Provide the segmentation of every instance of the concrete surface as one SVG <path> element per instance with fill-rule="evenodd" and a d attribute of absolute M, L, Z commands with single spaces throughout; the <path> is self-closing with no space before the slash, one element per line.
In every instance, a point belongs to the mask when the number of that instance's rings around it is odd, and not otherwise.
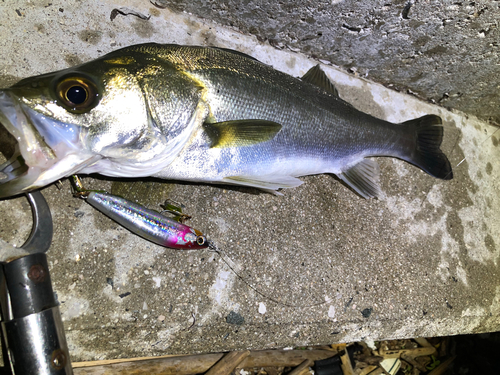
<path fill-rule="evenodd" d="M 369 79 L 450 108 L 454 108 L 500 125 L 500 28 L 500 2 L 488 0 L 468 1 L 446 0 L 349 0 L 295 1 L 291 0 L 270 2 L 258 0 L 229 0 L 217 1 L 195 0 L 155 0 L 155 2 L 230 26 L 237 28 L 277 47 L 301 52 L 313 57 L 325 60 Z"/>
<path fill-rule="evenodd" d="M 155 209 L 167 198 L 183 203 L 193 218 L 188 224 L 205 232 L 222 250 L 222 257 L 211 251 L 177 251 L 158 247 L 129 233 L 82 201 L 72 197 L 68 180 L 43 190 L 52 210 L 55 228 L 54 243 L 48 254 L 55 288 L 61 307 L 73 360 L 85 360 L 179 353 L 209 352 L 248 348 L 257 349 L 355 341 L 493 331 L 500 329 L 499 245 L 500 241 L 499 129 L 470 116 L 445 110 L 330 67 L 324 68 L 336 84 L 342 97 L 361 109 L 396 123 L 432 112 L 441 116 L 446 124 L 445 150 L 454 166 L 455 179 L 448 182 L 440 181 L 401 161 L 380 158 L 382 186 L 386 196 L 383 200 L 363 200 L 329 174 L 302 178 L 306 184 L 276 196 L 250 189 L 151 181 L 128 181 L 88 178 L 83 181 L 91 188 L 99 188 L 118 193 Z M 5 86 L 20 78 L 62 68 L 91 59 L 122 46 L 149 41 L 222 46 L 248 53 L 280 70 L 299 77 L 317 62 L 300 54 L 277 49 L 252 37 L 191 16 L 152 6 L 148 1 L 119 1 L 120 5 L 151 16 L 149 20 L 119 15 L 113 21 L 109 18 L 116 1 L 43 1 L 0 2 L 1 23 L 0 28 L 0 86 Z M 20 245 L 29 232 L 30 212 L 24 197 L 0 202 L 0 238 Z"/>

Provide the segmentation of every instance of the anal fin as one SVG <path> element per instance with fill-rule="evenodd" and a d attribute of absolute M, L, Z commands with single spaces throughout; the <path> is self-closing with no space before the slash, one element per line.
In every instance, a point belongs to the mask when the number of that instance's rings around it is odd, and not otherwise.
<path fill-rule="evenodd" d="M 281 188 L 291 188 L 299 186 L 303 183 L 300 179 L 290 176 L 263 175 L 258 177 L 250 176 L 232 176 L 224 177 L 221 182 L 226 183 L 253 187 L 267 191 L 274 192 Z"/>
<path fill-rule="evenodd" d="M 369 159 L 363 159 L 363 160 L 339 174 L 338 177 L 364 198 L 380 197 L 382 194 L 379 184 L 379 166 L 376 161 Z"/>

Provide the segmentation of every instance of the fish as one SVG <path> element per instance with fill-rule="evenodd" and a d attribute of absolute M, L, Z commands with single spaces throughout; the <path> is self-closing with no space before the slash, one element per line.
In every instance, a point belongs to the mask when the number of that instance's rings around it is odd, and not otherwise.
<path fill-rule="evenodd" d="M 208 248 L 209 244 L 205 235 L 198 230 L 169 218 L 156 211 L 150 209 L 126 199 L 106 192 L 98 191 L 91 191 L 83 196 L 89 204 L 133 233 L 154 243 L 169 248 L 185 250 L 191 249 L 192 250 Z"/>
<path fill-rule="evenodd" d="M 221 48 L 150 43 L 122 48 L 89 62 L 56 72 L 27 78 L 0 92 L 0 122 L 16 144 L 15 149 L 0 169 L 0 199 L 41 188 L 69 175 L 98 173 L 106 176 L 128 178 L 149 177 L 190 182 L 247 186 L 273 192 L 279 189 L 297 187 L 304 182 L 297 177 L 326 173 L 333 174 L 364 198 L 381 197 L 379 165 L 372 157 L 393 157 L 409 162 L 437 179 L 450 180 L 453 176 L 451 165 L 441 148 L 444 133 L 441 117 L 431 114 L 396 124 L 366 114 L 340 98 L 335 87 L 318 64 L 300 78 L 293 77 L 240 52 Z"/>

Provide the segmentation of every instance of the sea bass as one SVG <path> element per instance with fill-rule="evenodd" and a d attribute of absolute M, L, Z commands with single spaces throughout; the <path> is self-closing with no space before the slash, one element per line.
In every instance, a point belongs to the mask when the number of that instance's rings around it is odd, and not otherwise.
<path fill-rule="evenodd" d="M 451 164 L 440 148 L 443 136 L 440 116 L 430 115 L 397 124 L 381 120 L 360 111 L 341 99 L 323 71 L 316 65 L 300 79 L 292 77 L 239 52 L 217 48 L 154 44 L 150 43 L 123 48 L 90 62 L 60 71 L 24 79 L 11 87 L 0 91 L 0 122 L 17 143 L 11 158 L 0 167 L 0 197 L 6 197 L 37 189 L 70 175 L 95 173 L 116 177 L 152 177 L 207 183 L 244 185 L 271 191 L 301 185 L 300 176 L 327 173 L 335 174 L 364 198 L 380 196 L 378 163 L 369 157 L 382 156 L 399 158 L 415 165 L 434 177 L 447 180 L 452 178 Z"/>

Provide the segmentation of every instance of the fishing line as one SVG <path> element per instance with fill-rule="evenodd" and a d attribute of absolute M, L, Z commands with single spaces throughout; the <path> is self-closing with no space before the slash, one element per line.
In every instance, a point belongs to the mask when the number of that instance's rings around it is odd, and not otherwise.
<path fill-rule="evenodd" d="M 262 297 L 272 302 L 282 306 L 294 308 L 298 308 L 319 306 L 328 303 L 332 302 L 332 299 L 328 298 L 324 301 L 311 304 L 293 304 L 280 301 L 266 294 L 250 283 L 241 273 L 234 261 L 219 247 L 214 243 L 212 241 L 208 241 L 208 250 L 217 254 L 220 258 L 235 275 L 239 279 L 247 286 L 256 293 Z M 132 189 L 131 185 L 128 190 L 128 194 Z"/>
<path fill-rule="evenodd" d="M 280 301 L 261 291 L 243 277 L 238 267 L 225 252 L 211 241 L 200 244 L 201 245 L 208 245 L 207 249 L 218 254 L 220 258 L 235 275 L 246 285 L 256 293 L 262 297 L 279 305 L 287 307 L 313 307 L 328 303 L 333 300 L 325 297 L 325 301 L 311 304 L 293 304 Z M 135 215 L 128 211 L 135 212 L 136 208 L 132 208 L 125 210 L 119 207 L 125 207 L 124 202 L 129 201 L 103 192 L 113 203 L 113 207 L 118 206 L 121 213 L 118 218 L 116 215 L 111 215 L 111 211 L 100 209 L 102 205 L 98 202 L 91 205 L 98 209 L 100 212 L 114 220 L 136 235 L 158 244 L 163 245 L 149 237 L 144 235 L 145 232 L 133 229 L 138 224 L 130 218 L 135 219 Z M 76 175 L 71 180 L 74 191 L 74 195 L 82 198 L 87 196 L 85 193 L 90 193 L 90 190 L 85 189 L 81 181 Z M 178 248 L 175 246 L 162 245 L 167 247 Z M 130 206 L 134 203 L 130 201 Z M 180 214 L 176 210 L 175 214 Z M 131 188 L 127 189 L 130 193 Z M 309 299 L 311 297 L 308 293 Z M 154 222 L 156 223 L 156 218 Z M 205 242 L 205 237 L 203 237 Z"/>
<path fill-rule="evenodd" d="M 259 295 L 264 298 L 270 301 L 282 306 L 295 308 L 312 307 L 319 306 L 324 304 L 329 303 L 334 300 L 329 298 L 324 301 L 311 304 L 291 304 L 279 301 L 276 299 L 262 292 L 256 287 L 251 284 L 236 270 L 237 266 L 234 263 L 229 256 L 223 255 L 222 256 L 223 250 L 221 249 L 211 241 L 208 241 L 208 250 L 214 252 L 218 254 L 220 258 L 239 279 L 251 289 Z M 232 266 L 230 262 L 234 264 Z"/>
<path fill-rule="evenodd" d="M 282 306 L 298 308 L 319 306 L 330 302 L 333 300 L 329 298 L 322 302 L 311 304 L 298 304 L 296 305 L 279 301 L 276 299 L 262 292 L 243 277 L 236 269 L 237 267 L 231 259 L 225 252 L 211 241 L 210 240 L 208 250 L 217 253 L 220 258 L 239 279 L 257 294 L 270 301 Z M 452 148 L 450 152 L 450 156 L 458 146 L 461 133 L 459 129 L 453 128 L 453 130 L 459 131 Z M 479 143 L 478 148 L 494 136 L 496 133 L 500 131 L 500 126 L 494 132 Z M 454 168 L 459 167 L 468 157 L 464 157 Z M 427 199 L 432 187 L 430 187 L 422 204 L 423 205 Z"/>
<path fill-rule="evenodd" d="M 218 254 L 221 259 L 241 281 L 247 285 L 251 289 L 261 296 L 279 305 L 290 307 L 312 307 L 322 305 L 328 303 L 333 300 L 329 298 L 324 301 L 308 305 L 295 305 L 278 301 L 274 298 L 267 295 L 255 287 L 236 271 L 237 266 L 229 264 L 229 262 L 234 263 L 229 256 L 223 256 L 223 250 L 218 247 L 210 240 L 208 249 Z M 450 157 L 458 146 L 462 132 L 458 128 L 445 127 L 459 132 L 456 138 L 452 148 L 450 152 Z M 500 131 L 500 126 L 495 131 L 479 143 L 478 147 L 482 146 L 486 142 L 492 138 L 496 133 Z M 433 189 L 430 187 L 421 205 L 423 205 L 427 200 L 431 190 Z M 468 157 L 464 157 L 454 168 L 458 168 Z"/>

